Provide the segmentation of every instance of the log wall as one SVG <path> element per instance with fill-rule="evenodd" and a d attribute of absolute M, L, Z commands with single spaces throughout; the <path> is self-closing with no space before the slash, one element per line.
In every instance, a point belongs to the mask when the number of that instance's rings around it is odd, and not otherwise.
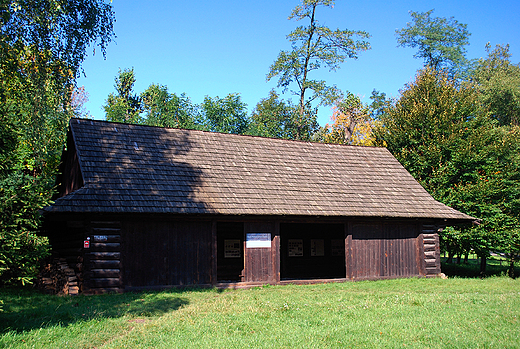
<path fill-rule="evenodd" d="M 440 256 L 440 248 L 438 232 L 439 227 L 435 225 L 431 224 L 423 224 L 422 228 L 422 232 L 424 251 L 424 258 L 425 276 L 432 277 L 440 275 L 441 271 Z"/>
<path fill-rule="evenodd" d="M 85 267 L 84 282 L 85 292 L 92 293 L 119 292 L 123 290 L 123 285 L 121 269 L 121 221 L 91 221 L 89 227 L 89 233 L 86 239 L 90 239 L 90 247 L 84 250 Z"/>

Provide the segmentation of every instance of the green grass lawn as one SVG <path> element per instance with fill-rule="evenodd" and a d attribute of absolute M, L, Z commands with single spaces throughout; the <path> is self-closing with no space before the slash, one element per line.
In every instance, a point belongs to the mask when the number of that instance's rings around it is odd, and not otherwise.
<path fill-rule="evenodd" d="M 318 348 L 520 348 L 520 281 L 504 277 L 492 277 L 485 279 L 406 279 L 340 283 L 336 284 L 273 286 L 245 290 L 176 290 L 91 296 L 61 297 L 41 294 L 31 290 L 0 289 L 0 298 L 4 302 L 0 316 L 0 347 L 59 348 Z"/>

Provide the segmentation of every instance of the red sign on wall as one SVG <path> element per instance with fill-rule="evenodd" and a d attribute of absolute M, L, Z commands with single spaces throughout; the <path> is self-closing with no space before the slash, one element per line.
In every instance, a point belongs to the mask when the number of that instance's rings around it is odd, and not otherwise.
<path fill-rule="evenodd" d="M 88 240 L 84 240 L 84 248 L 90 248 L 90 241 Z"/>

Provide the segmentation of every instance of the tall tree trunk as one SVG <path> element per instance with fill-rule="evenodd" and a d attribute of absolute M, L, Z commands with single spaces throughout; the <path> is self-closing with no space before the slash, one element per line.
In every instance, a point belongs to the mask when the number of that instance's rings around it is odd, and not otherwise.
<path fill-rule="evenodd" d="M 515 278 L 514 268 L 514 264 L 515 260 L 513 256 L 511 256 L 510 261 L 509 267 L 508 270 L 508 276 L 512 278 Z"/>
<path fill-rule="evenodd" d="M 480 272 L 480 276 L 484 276 L 486 271 L 487 262 L 487 258 L 484 254 L 482 257 L 481 255 Z"/>
<path fill-rule="evenodd" d="M 317 4 L 315 2 L 312 9 L 312 14 L 310 18 L 310 30 L 306 45 L 306 53 L 305 62 L 303 68 L 303 75 L 302 79 L 300 83 L 300 99 L 299 104 L 300 118 L 298 128 L 298 139 L 302 139 L 303 134 L 303 130 L 305 117 L 304 118 L 305 108 L 305 94 L 307 87 L 306 85 L 307 75 L 309 71 L 309 67 L 311 56 L 311 49 L 312 39 L 316 29 L 315 14 Z"/>

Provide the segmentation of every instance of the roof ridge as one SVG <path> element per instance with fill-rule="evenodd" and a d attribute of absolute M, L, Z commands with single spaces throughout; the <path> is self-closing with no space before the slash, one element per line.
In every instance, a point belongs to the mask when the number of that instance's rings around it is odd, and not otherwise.
<path fill-rule="evenodd" d="M 328 146 L 348 147 L 372 149 L 386 149 L 386 147 L 362 145 L 357 145 L 333 143 L 325 143 L 317 141 L 311 141 L 299 140 L 260 136 L 256 135 L 240 134 L 229 133 L 212 131 L 195 129 L 169 127 L 155 126 L 151 125 L 122 122 L 114 122 L 103 120 L 80 118 L 72 118 L 69 123 L 70 125 L 74 121 L 80 122 L 80 121 L 101 123 L 115 125 L 123 125 L 133 127 L 138 127 L 158 129 L 169 130 L 176 130 L 192 132 L 196 132 L 204 134 L 211 134 L 235 137 L 262 139 L 285 142 L 289 142 L 309 144 L 314 144 Z"/>

